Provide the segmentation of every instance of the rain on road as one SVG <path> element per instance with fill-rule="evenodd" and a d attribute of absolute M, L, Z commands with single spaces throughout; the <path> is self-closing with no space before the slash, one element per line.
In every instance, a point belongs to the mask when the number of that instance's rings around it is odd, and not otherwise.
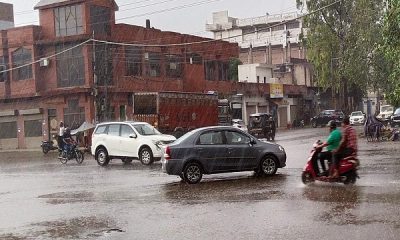
<path fill-rule="evenodd" d="M 190 185 L 180 182 L 179 177 L 169 176 L 161 172 L 161 163 L 156 163 L 152 166 L 142 166 L 137 160 L 130 164 L 123 164 L 116 159 L 106 168 L 100 167 L 88 154 L 82 166 L 72 160 L 63 166 L 56 158 L 55 153 L 44 156 L 39 152 L 1 153 L 0 162 L 0 239 L 222 239 L 396 239 L 400 236 L 400 146 L 399 142 L 366 143 L 365 139 L 359 139 L 361 167 L 359 172 L 360 178 L 354 186 L 345 186 L 341 184 L 317 183 L 306 186 L 302 184 L 300 176 L 313 142 L 318 139 L 325 139 L 327 134 L 325 128 L 284 131 L 278 133 L 277 142 L 285 147 L 288 156 L 287 167 L 279 170 L 277 176 L 266 178 L 257 178 L 250 172 L 206 176 L 199 185 Z"/>

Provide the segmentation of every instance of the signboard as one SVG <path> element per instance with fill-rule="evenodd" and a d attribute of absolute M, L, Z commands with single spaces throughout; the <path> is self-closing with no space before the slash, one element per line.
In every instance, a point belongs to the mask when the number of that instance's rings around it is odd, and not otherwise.
<path fill-rule="evenodd" d="M 272 83 L 271 85 L 270 83 L 270 98 L 283 98 L 283 84 Z"/>

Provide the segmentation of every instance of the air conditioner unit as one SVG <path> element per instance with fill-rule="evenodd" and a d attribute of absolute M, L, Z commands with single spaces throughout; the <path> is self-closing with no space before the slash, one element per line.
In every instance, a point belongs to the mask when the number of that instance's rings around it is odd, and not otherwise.
<path fill-rule="evenodd" d="M 41 58 L 40 61 L 40 67 L 48 67 L 50 63 L 50 60 L 47 58 Z"/>

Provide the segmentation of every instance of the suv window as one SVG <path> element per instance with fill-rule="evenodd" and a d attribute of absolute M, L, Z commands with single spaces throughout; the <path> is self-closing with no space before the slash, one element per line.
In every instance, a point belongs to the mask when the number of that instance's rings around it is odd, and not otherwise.
<path fill-rule="evenodd" d="M 108 135 L 113 136 L 119 136 L 120 134 L 119 135 L 120 131 L 120 125 L 118 124 L 111 124 L 113 125 L 109 125 L 108 128 Z"/>
<path fill-rule="evenodd" d="M 106 132 L 107 126 L 100 126 L 96 129 L 95 134 L 105 134 Z"/>
<path fill-rule="evenodd" d="M 227 140 L 227 144 L 248 144 L 250 142 L 250 138 L 246 136 L 243 134 L 239 133 L 235 131 L 228 131 L 224 133 L 226 134 L 225 135 Z"/>
<path fill-rule="evenodd" d="M 207 132 L 200 135 L 198 142 L 199 145 L 218 145 L 223 144 L 223 141 L 222 132 L 218 131 L 216 132 Z"/>
<path fill-rule="evenodd" d="M 134 132 L 132 128 L 130 126 L 126 125 L 121 125 L 121 131 L 120 136 L 125 138 L 129 138 L 129 135 L 134 134 Z"/>

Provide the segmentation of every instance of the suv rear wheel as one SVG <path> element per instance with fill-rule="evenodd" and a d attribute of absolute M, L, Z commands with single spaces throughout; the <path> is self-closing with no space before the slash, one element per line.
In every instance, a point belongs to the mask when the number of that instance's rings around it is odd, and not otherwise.
<path fill-rule="evenodd" d="M 145 147 L 141 149 L 139 153 L 139 159 L 143 165 L 149 165 L 153 163 L 154 161 L 153 155 L 151 149 L 147 147 Z"/>
<path fill-rule="evenodd" d="M 103 148 L 99 148 L 96 152 L 95 158 L 97 162 L 100 166 L 107 166 L 110 160 L 108 153 L 106 149 L 102 147 Z"/>

